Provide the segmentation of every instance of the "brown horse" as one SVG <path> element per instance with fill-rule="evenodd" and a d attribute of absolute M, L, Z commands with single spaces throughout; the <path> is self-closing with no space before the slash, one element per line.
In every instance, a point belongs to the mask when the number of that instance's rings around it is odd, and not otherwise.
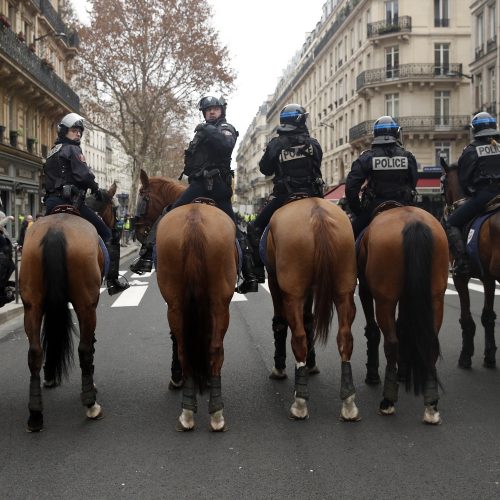
<path fill-rule="evenodd" d="M 496 365 L 496 347 L 494 330 L 496 317 L 494 310 L 495 282 L 500 280 L 500 212 L 496 212 L 482 224 L 479 235 L 479 253 L 482 270 L 482 275 L 478 275 L 484 285 L 484 303 L 481 318 L 481 322 L 485 330 L 485 341 L 483 366 L 493 369 Z M 461 313 L 460 320 L 462 332 L 462 348 L 458 363 L 459 367 L 467 369 L 471 367 L 474 350 L 474 338 L 476 327 L 470 311 L 470 299 L 468 285 L 470 277 L 453 275 L 454 284 L 459 295 Z M 446 204 L 445 214 L 449 214 L 466 200 L 458 179 L 458 166 L 455 162 L 449 166 L 442 162 L 445 173 L 443 184 Z"/>
<path fill-rule="evenodd" d="M 93 379 L 94 368 L 93 364 L 96 320 L 96 308 L 99 300 L 104 258 L 95 228 L 85 219 L 66 213 L 59 213 L 40 218 L 30 227 L 24 242 L 22 264 L 19 277 L 20 292 L 24 307 L 24 324 L 29 343 L 28 363 L 31 374 L 30 383 L 28 431 L 33 432 L 43 430 L 42 398 L 40 373 L 44 359 L 44 387 L 55 387 L 67 373 L 73 361 L 73 345 L 72 340 L 73 326 L 69 303 L 73 305 L 79 323 L 80 339 L 78 351 L 82 375 L 81 402 L 87 407 L 86 414 L 89 419 L 98 419 L 102 417 L 102 408 L 96 401 L 96 391 Z M 106 224 L 114 224 L 112 218 L 107 216 L 113 212 L 107 209 L 103 211 Z M 107 195 L 110 201 L 114 193 L 110 191 Z"/>
<path fill-rule="evenodd" d="M 188 431 L 194 428 L 194 414 L 197 410 L 196 393 L 197 387 L 202 391 L 206 385 L 210 386 L 209 412 L 211 416 L 210 426 L 213 431 L 222 431 L 225 427 L 221 389 L 220 373 L 224 358 L 223 339 L 229 323 L 229 307 L 237 277 L 237 255 L 235 245 L 235 224 L 223 211 L 209 205 L 196 203 L 178 207 L 164 216 L 158 226 L 156 239 L 157 277 L 160 290 L 168 306 L 168 318 L 173 340 L 172 378 L 170 388 L 181 386 L 175 381 L 174 372 L 178 357 L 183 378 L 182 412 L 179 418 L 178 430 Z M 139 241 L 143 241 L 165 206 L 173 203 L 186 188 L 184 184 L 162 177 L 149 177 L 142 171 L 135 227 Z"/>
<path fill-rule="evenodd" d="M 359 413 L 354 401 L 355 393 L 350 363 L 353 346 L 351 327 L 355 316 L 354 293 L 356 282 L 356 266 L 354 240 L 350 221 L 340 208 L 325 200 L 317 198 L 306 198 L 289 203 L 277 210 L 271 219 L 267 243 L 267 256 L 269 275 L 269 284 L 274 306 L 273 329 L 290 327 L 292 334 L 291 345 L 296 360 L 294 401 L 290 409 L 291 417 L 297 419 L 308 418 L 308 369 L 306 365 L 308 350 L 306 328 L 308 318 L 314 318 L 310 327 L 314 329 L 316 338 L 323 342 L 327 341 L 335 305 L 338 315 L 338 328 L 337 343 L 342 362 L 340 395 L 342 400 L 341 419 L 354 421 L 359 419 Z"/>
<path fill-rule="evenodd" d="M 384 338 L 384 349 L 387 362 L 382 399 L 379 409 L 381 415 L 392 415 L 395 411 L 395 403 L 398 398 L 398 376 L 406 379 L 406 391 L 410 390 L 412 382 L 415 394 L 424 393 L 424 422 L 434 424 L 441 422 L 437 408 L 438 396 L 438 380 L 435 365 L 440 353 L 438 335 L 443 319 L 444 295 L 447 287 L 448 269 L 448 248 L 446 235 L 441 225 L 431 214 L 417 207 L 397 207 L 380 213 L 374 218 L 362 237 L 358 254 L 359 292 L 367 324 L 365 331 L 368 342 L 367 383 L 379 383 L 378 366 L 378 353 L 381 328 Z M 399 315 L 396 320 L 396 307 Z"/>

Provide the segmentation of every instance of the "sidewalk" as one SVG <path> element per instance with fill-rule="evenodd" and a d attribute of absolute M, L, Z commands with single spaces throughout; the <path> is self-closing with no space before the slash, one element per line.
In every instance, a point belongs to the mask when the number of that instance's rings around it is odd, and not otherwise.
<path fill-rule="evenodd" d="M 9 303 L 4 306 L 0 308 L 0 325 L 1 325 L 12 319 L 17 317 L 23 314 L 23 307 L 21 299 L 19 297 L 19 303 L 13 302 Z M 136 243 L 130 243 L 128 246 L 120 248 L 120 261 L 139 251 L 140 246 Z"/>

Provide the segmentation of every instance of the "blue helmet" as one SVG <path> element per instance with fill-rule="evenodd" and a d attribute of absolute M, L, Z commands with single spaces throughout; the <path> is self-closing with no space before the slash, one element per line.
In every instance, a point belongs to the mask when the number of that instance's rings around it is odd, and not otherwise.
<path fill-rule="evenodd" d="M 373 127 L 373 131 L 374 139 L 372 144 L 385 144 L 396 143 L 400 137 L 400 133 L 401 131 L 399 126 L 392 117 L 387 115 L 381 117 L 376 120 Z"/>
<path fill-rule="evenodd" d="M 305 125 L 308 114 L 303 107 L 298 104 L 288 104 L 281 110 L 280 115 L 280 126 L 277 131 L 291 131 L 295 130 L 300 127 L 304 127 Z"/>
<path fill-rule="evenodd" d="M 497 122 L 495 118 L 490 114 L 486 112 L 481 112 L 476 114 L 473 118 L 471 123 L 472 133 L 474 138 L 481 137 L 485 137 L 500 136 L 500 134 L 497 128 Z"/>

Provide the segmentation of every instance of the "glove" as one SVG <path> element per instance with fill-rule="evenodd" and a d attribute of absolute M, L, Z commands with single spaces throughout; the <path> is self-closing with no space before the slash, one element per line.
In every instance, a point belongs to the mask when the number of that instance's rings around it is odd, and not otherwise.
<path fill-rule="evenodd" d="M 205 127 L 206 124 L 205 123 L 201 123 L 197 125 L 194 131 L 196 132 L 194 133 L 198 132 L 203 131 Z"/>

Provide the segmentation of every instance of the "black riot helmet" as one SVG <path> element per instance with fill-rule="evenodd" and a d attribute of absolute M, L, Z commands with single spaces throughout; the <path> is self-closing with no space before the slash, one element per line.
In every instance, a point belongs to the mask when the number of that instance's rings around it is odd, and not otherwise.
<path fill-rule="evenodd" d="M 373 132 L 374 138 L 371 144 L 388 144 L 395 143 L 399 140 L 401 131 L 399 126 L 391 116 L 382 116 L 376 120 L 373 127 Z"/>
<path fill-rule="evenodd" d="M 225 117 L 226 110 L 227 104 L 226 100 L 223 97 L 205 96 L 199 102 L 198 106 L 204 117 L 205 116 L 205 112 L 207 108 L 215 106 L 221 107 L 222 113 L 222 117 Z"/>
<path fill-rule="evenodd" d="M 492 115 L 487 112 L 478 112 L 473 118 L 471 124 L 472 133 L 474 138 L 483 137 L 487 137 L 500 136 L 500 134 L 497 128 L 497 124 L 496 120 Z"/>
<path fill-rule="evenodd" d="M 64 116 L 60 122 L 57 127 L 58 136 L 61 138 L 65 138 L 70 128 L 78 128 L 81 130 L 81 134 L 83 135 L 84 129 L 84 118 L 76 113 L 71 113 Z"/>
<path fill-rule="evenodd" d="M 281 110 L 280 115 L 280 125 L 278 129 L 279 132 L 284 132 L 293 131 L 301 127 L 305 127 L 306 121 L 308 114 L 304 108 L 298 104 L 291 103 L 293 104 L 288 104 Z"/>

